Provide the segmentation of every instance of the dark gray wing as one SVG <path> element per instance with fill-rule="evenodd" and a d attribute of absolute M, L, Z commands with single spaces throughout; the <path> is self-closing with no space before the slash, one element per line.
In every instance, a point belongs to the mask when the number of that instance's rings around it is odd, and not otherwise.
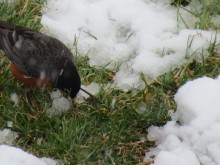
<path fill-rule="evenodd" d="M 67 60 L 73 61 L 73 56 L 69 49 L 61 42 L 56 39 L 43 34 L 32 30 L 28 28 L 0 21 L 0 47 L 5 53 L 7 55 L 11 62 L 13 62 L 19 70 L 27 76 L 35 77 L 39 77 L 43 73 L 50 76 L 55 73 L 58 74 L 63 67 L 64 67 Z"/>
<path fill-rule="evenodd" d="M 42 74 L 41 73 L 45 71 L 45 67 L 41 61 L 39 61 L 40 57 L 39 51 L 37 45 L 36 47 L 35 41 L 30 38 L 34 36 L 34 32 L 30 33 L 28 38 L 25 36 L 20 34 L 15 30 L 0 29 L 0 33 L 1 46 L 3 50 L 10 60 L 10 61 L 14 63 L 19 70 L 27 76 L 31 76 L 38 77 Z"/>

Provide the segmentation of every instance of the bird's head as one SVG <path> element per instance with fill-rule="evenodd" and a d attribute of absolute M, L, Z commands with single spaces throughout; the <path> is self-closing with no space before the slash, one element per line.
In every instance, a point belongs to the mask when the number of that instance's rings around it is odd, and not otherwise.
<path fill-rule="evenodd" d="M 80 77 L 76 68 L 73 62 L 68 61 L 68 62 L 65 63 L 64 67 L 63 67 L 59 69 L 59 73 L 57 73 L 56 78 L 57 76 L 54 86 L 55 87 L 69 94 L 71 98 L 75 98 L 80 89 L 81 85 Z"/>

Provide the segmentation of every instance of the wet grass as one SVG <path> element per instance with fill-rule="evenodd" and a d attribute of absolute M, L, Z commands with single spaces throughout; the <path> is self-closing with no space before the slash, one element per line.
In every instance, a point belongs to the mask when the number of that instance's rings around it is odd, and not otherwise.
<path fill-rule="evenodd" d="M 220 72 L 220 55 L 216 53 L 218 43 L 210 44 L 210 56 L 199 62 L 189 59 L 183 66 L 158 77 L 150 84 L 146 84 L 145 88 L 141 90 L 137 89 L 130 89 L 127 93 L 115 88 L 101 89 L 97 96 L 101 100 L 101 104 L 94 103 L 94 100 L 88 100 L 84 103 L 79 104 L 77 103 L 66 112 L 52 117 L 46 113 L 46 109 L 51 105 L 51 101 L 49 93 L 50 89 L 44 90 L 24 87 L 20 82 L 13 78 L 8 69 L 8 61 L 2 52 L 0 56 L 1 60 L 0 65 L 1 69 L 0 76 L 0 124 L 1 128 L 7 128 L 7 122 L 12 120 L 13 124 L 12 130 L 18 133 L 19 136 L 14 145 L 18 146 L 38 156 L 46 156 L 61 160 L 66 164 L 134 164 L 141 163 L 145 153 L 151 145 L 155 145 L 151 142 L 147 141 L 146 134 L 147 136 L 146 128 L 152 125 L 164 125 L 169 119 L 167 111 L 176 107 L 173 97 L 179 87 L 187 81 L 203 76 L 216 77 Z M 19 1 L 18 0 L 11 4 L 2 3 L 0 7 L 0 19 L 16 23 L 38 30 L 41 28 L 40 22 L 41 16 L 40 10 L 43 2 L 31 0 Z M 83 84 L 87 84 L 94 82 L 103 84 L 113 82 L 113 77 L 115 73 L 104 68 L 94 68 L 88 65 L 88 61 L 87 57 L 83 57 L 75 52 L 75 62 L 80 73 Z M 12 93 L 16 93 L 19 97 L 19 102 L 16 106 L 10 99 Z"/>

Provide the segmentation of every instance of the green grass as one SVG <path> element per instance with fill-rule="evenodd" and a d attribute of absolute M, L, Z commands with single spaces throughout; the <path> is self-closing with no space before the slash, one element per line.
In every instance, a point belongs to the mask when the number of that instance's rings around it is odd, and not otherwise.
<path fill-rule="evenodd" d="M 66 112 L 52 117 L 45 113 L 46 109 L 51 105 L 51 101 L 49 93 L 49 89 L 44 90 L 24 87 L 22 84 L 12 77 L 8 69 L 8 61 L 1 52 L 0 91 L 0 124 L 1 128 L 7 128 L 7 121 L 13 121 L 12 131 L 18 132 L 19 136 L 14 144 L 38 156 L 46 156 L 61 160 L 66 164 L 134 164 L 141 163 L 145 152 L 154 144 L 148 141 L 141 141 L 140 139 L 146 136 L 146 128 L 152 125 L 164 125 L 168 120 L 167 111 L 176 108 L 173 98 L 178 88 L 187 81 L 203 76 L 216 77 L 220 72 L 220 55 L 216 53 L 217 43 L 210 44 L 210 56 L 201 62 L 197 62 L 189 59 L 183 66 L 158 77 L 151 84 L 147 84 L 143 90 L 130 89 L 127 93 L 117 89 L 101 89 L 97 96 L 101 100 L 102 104 L 97 104 L 92 100 L 88 100 L 84 103 L 78 105 L 77 103 Z M 42 6 L 42 2 L 32 0 L 18 1 L 12 4 L 2 3 L 0 6 L 0 19 L 24 25 L 34 29 L 38 30 L 42 27 L 39 22 L 41 18 L 40 10 Z M 76 50 L 75 55 L 75 61 L 81 75 L 83 84 L 88 84 L 92 82 L 103 83 L 112 82 L 115 73 L 104 68 L 94 68 L 89 66 L 87 57 L 83 57 L 78 55 Z M 20 98 L 19 103 L 16 107 L 10 99 L 10 94 L 16 92 Z M 145 112 L 139 112 L 137 108 L 141 105 L 145 106 Z M 39 145 L 37 141 L 40 137 L 43 142 Z M 115 104 L 113 106 L 113 100 L 115 100 Z"/>
<path fill-rule="evenodd" d="M 194 25 L 194 28 L 197 29 L 204 29 L 202 30 L 214 29 L 219 30 L 219 24 L 213 21 L 212 17 L 213 17 L 220 14 L 220 8 L 219 3 L 220 5 L 220 0 L 198 0 L 199 3 L 200 1 L 201 7 L 201 8 L 197 6 L 192 6 L 190 10 L 189 9 L 182 6 L 181 7 L 181 3 L 182 5 L 186 4 L 192 0 L 173 0 L 172 5 L 177 5 L 179 9 L 185 10 L 188 12 L 197 19 L 197 20 Z M 185 21 L 182 15 L 181 15 L 178 10 L 178 20 L 183 22 L 188 29 L 189 26 Z"/>

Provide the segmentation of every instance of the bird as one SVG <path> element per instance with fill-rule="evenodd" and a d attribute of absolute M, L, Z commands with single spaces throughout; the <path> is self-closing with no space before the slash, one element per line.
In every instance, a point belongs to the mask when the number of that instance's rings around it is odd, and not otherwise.
<path fill-rule="evenodd" d="M 63 91 L 68 94 L 71 98 L 75 98 L 78 93 L 80 89 L 92 97 L 97 98 L 85 90 L 81 88 L 81 83 L 80 76 L 74 63 L 73 55 L 66 45 L 57 39 L 47 35 L 24 26 L 18 25 L 1 20 L 0 21 L 0 48 L 5 54 L 8 58 L 10 62 L 9 67 L 12 74 L 15 77 L 25 85 L 35 87 L 48 87 L 57 88 Z"/>

